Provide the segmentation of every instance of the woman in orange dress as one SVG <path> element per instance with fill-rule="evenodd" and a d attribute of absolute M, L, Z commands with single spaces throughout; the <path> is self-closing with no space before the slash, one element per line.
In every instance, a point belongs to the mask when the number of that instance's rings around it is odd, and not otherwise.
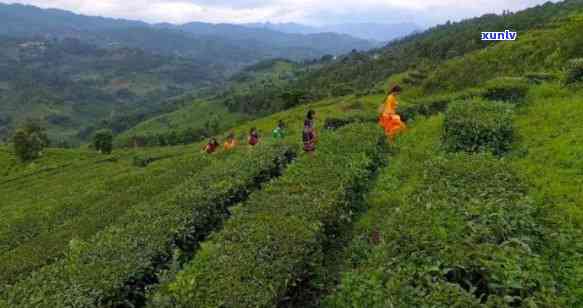
<path fill-rule="evenodd" d="M 396 135 L 400 133 L 406 129 L 406 125 L 401 119 L 401 118 L 396 112 L 398 105 L 397 97 L 401 92 L 401 87 L 397 85 L 390 90 L 389 95 L 386 100 L 384 104 L 380 107 L 381 114 L 379 120 L 380 126 L 384 128 L 387 137 L 390 143 L 394 142 Z"/>
<path fill-rule="evenodd" d="M 224 150 L 229 151 L 229 150 L 233 150 L 236 146 L 237 145 L 237 141 L 235 137 L 235 133 L 233 132 L 231 132 L 228 136 L 228 137 L 224 144 Z"/>

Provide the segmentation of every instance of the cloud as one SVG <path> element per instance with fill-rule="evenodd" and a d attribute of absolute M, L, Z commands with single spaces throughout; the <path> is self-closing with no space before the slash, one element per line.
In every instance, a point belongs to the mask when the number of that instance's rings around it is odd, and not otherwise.
<path fill-rule="evenodd" d="M 545 0 L 191 0 L 190 0 L 0 0 L 0 2 L 29 4 L 46 8 L 59 8 L 83 14 L 143 20 L 149 22 L 164 22 L 183 23 L 192 21 L 237 23 L 252 22 L 301 22 L 311 24 L 323 24 L 353 22 L 380 22 L 389 23 L 411 21 L 424 25 L 431 25 L 449 20 L 457 20 L 486 13 L 499 12 L 505 9 L 517 10 L 545 2 Z"/>

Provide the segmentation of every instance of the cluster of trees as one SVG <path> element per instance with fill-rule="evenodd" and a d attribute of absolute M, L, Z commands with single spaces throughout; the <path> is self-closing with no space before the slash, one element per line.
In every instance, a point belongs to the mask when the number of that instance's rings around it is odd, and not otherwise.
<path fill-rule="evenodd" d="M 21 162 L 30 162 L 42 156 L 44 149 L 50 146 L 65 148 L 71 147 L 66 141 L 51 142 L 46 132 L 46 128 L 40 125 L 38 121 L 31 120 L 27 120 L 22 126 L 16 129 L 12 136 L 12 142 L 14 153 Z M 92 146 L 96 151 L 105 154 L 111 154 L 113 147 L 113 134 L 111 130 L 103 129 L 98 131 L 94 134 Z"/>

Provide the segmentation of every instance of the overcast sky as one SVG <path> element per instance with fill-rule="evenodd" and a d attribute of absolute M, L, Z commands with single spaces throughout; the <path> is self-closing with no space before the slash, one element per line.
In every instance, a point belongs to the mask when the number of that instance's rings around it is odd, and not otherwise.
<path fill-rule="evenodd" d="M 295 22 L 315 25 L 326 24 L 360 22 L 375 22 L 390 23 L 411 21 L 425 26 L 494 12 L 498 13 L 505 9 L 514 11 L 546 2 L 542 0 L 0 0 L 0 2 L 30 4 L 46 8 L 59 8 L 82 14 L 142 20 L 149 22 L 162 22 L 183 23 L 192 21 L 237 23 L 254 22 Z"/>

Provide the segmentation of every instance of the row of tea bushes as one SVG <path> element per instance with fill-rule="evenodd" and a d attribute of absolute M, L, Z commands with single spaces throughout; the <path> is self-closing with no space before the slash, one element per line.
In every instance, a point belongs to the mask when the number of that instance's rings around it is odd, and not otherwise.
<path fill-rule="evenodd" d="M 175 281 L 167 283 L 151 297 L 150 307 L 274 307 L 292 289 L 300 284 L 313 270 L 321 265 L 325 241 L 334 239 L 338 225 L 349 222 L 355 199 L 360 198 L 372 171 L 380 163 L 382 148 L 380 130 L 374 125 L 355 124 L 323 134 L 315 156 L 306 155 L 285 171 L 284 175 L 250 197 L 243 207 L 239 208 L 225 225 L 223 230 L 204 243 L 200 252 L 186 269 L 179 273 Z"/>
<path fill-rule="evenodd" d="M 156 282 L 156 272 L 167 265 L 177 249 L 194 250 L 198 242 L 219 225 L 227 215 L 227 208 L 242 200 L 262 183 L 280 174 L 283 167 L 292 158 L 290 146 L 273 146 L 265 144 L 257 147 L 250 151 L 239 151 L 229 154 L 225 160 L 214 160 L 208 165 L 178 187 L 170 191 L 156 203 L 146 202 L 133 208 L 120 218 L 118 224 L 107 229 L 87 241 L 75 240 L 71 242 L 66 258 L 42 269 L 11 287 L 2 295 L 11 307 L 112 307 L 138 305 L 146 286 Z"/>
<path fill-rule="evenodd" d="M 132 166 L 127 162 L 98 162 L 79 169 L 73 169 L 61 176 L 40 177 L 34 182 L 37 187 L 42 185 L 44 194 L 31 205 L 23 206 L 13 215 L 2 219 L 2 226 L 6 226 L 0 236 L 0 281 L 7 284 L 12 283 L 60 257 L 64 254 L 71 238 L 87 239 L 115 222 L 126 211 L 136 205 L 156 198 L 164 192 L 172 189 L 210 163 L 211 159 L 198 153 L 163 160 L 153 164 L 146 169 L 139 169 Z M 72 172 L 86 173 L 87 180 L 77 179 L 79 184 L 71 183 L 67 175 Z M 29 186 L 22 190 L 32 193 L 41 190 Z M 61 179 L 63 183 L 57 183 Z"/>
<path fill-rule="evenodd" d="M 361 235 L 355 238 L 351 247 L 351 269 L 344 273 L 338 289 L 324 301 L 323 307 L 520 307 L 559 307 L 563 304 L 557 293 L 553 264 L 545 254 L 545 229 L 542 224 L 540 209 L 526 197 L 527 188 L 510 164 L 489 154 L 447 154 L 440 151 L 439 117 L 421 122 L 398 142 L 399 150 L 369 196 L 369 211 L 357 227 Z"/>

